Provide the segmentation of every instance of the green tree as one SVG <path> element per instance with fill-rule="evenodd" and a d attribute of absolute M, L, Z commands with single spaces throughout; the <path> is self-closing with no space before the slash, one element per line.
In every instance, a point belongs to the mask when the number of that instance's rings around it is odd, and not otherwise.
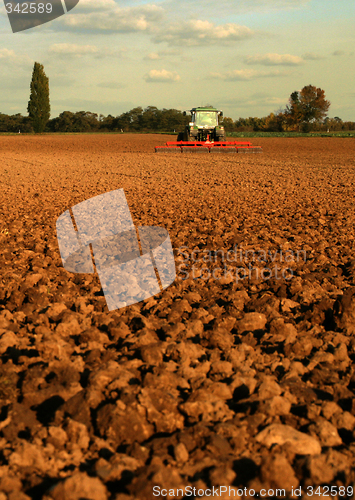
<path fill-rule="evenodd" d="M 300 129 L 303 119 L 303 115 L 300 97 L 300 92 L 294 91 L 290 96 L 289 103 L 286 107 L 285 114 L 286 122 L 288 129 L 293 130 Z"/>
<path fill-rule="evenodd" d="M 30 87 L 30 97 L 27 109 L 35 132 L 38 133 L 43 132 L 50 117 L 49 83 L 49 81 L 44 71 L 43 65 L 35 62 L 34 65 Z"/>
<path fill-rule="evenodd" d="M 159 120 L 159 115 L 161 115 L 161 111 L 159 111 L 157 107 L 153 106 L 148 106 L 148 107 L 144 109 L 141 119 L 141 125 L 143 130 L 154 130 L 158 129 L 161 124 L 161 120 Z"/>
<path fill-rule="evenodd" d="M 234 123 L 232 118 L 228 117 L 223 117 L 222 123 L 221 123 L 224 127 L 226 132 L 232 132 L 234 129 Z"/>
<path fill-rule="evenodd" d="M 143 108 L 141 107 L 136 107 L 129 111 L 130 123 L 130 130 L 133 131 L 141 131 L 143 112 Z"/>
<path fill-rule="evenodd" d="M 326 116 L 331 103 L 325 99 L 325 91 L 312 85 L 304 86 L 301 91 L 294 91 L 289 98 L 289 103 L 286 108 L 285 112 L 288 124 L 292 129 L 292 127 L 301 129 L 305 131 L 309 131 L 312 124 L 321 122 Z"/>

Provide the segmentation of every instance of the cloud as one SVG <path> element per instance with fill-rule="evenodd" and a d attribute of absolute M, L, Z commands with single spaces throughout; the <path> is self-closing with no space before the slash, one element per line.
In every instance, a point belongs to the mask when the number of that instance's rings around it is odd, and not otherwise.
<path fill-rule="evenodd" d="M 103 82 L 96 85 L 101 88 L 114 89 L 121 89 L 126 87 L 127 86 L 123 84 L 118 82 Z"/>
<path fill-rule="evenodd" d="M 114 9 L 118 6 L 114 0 L 80 0 L 79 4 L 76 7 L 75 13 L 76 12 L 77 13 L 81 10 L 101 10 L 99 11 L 105 10 Z"/>
<path fill-rule="evenodd" d="M 335 56 L 341 56 L 345 55 L 345 52 L 342 50 L 337 50 L 333 52 L 332 55 Z"/>
<path fill-rule="evenodd" d="M 302 58 L 298 56 L 290 55 L 292 54 L 286 54 L 268 53 L 263 55 L 259 54 L 252 56 L 250 56 L 245 59 L 245 63 L 249 65 L 258 64 L 268 66 L 280 65 L 293 66 L 299 65 L 304 62 Z"/>
<path fill-rule="evenodd" d="M 230 15 L 237 14 L 242 14 L 251 12 L 254 14 L 260 12 L 273 12 L 283 10 L 291 10 L 303 8 L 303 7 L 311 2 L 311 0 L 240 0 L 236 1 L 228 0 L 204 0 L 203 5 L 203 11 L 206 16 L 220 16 L 225 12 Z M 187 10 L 193 10 L 197 13 L 201 11 L 201 2 L 191 2 L 191 0 L 179 0 L 179 10 L 175 15 L 179 15 L 180 11 L 184 16 Z M 176 8 L 176 0 L 166 0 L 163 4 L 167 10 L 172 11 L 172 9 Z"/>
<path fill-rule="evenodd" d="M 243 40 L 251 37 L 255 34 L 250 28 L 232 23 L 228 23 L 223 25 L 216 25 L 212 22 L 200 20 L 192 20 L 188 21 L 182 21 L 171 25 L 154 36 L 153 41 L 157 43 L 166 42 L 171 46 L 193 46 L 217 44 L 225 45 L 234 42 Z"/>
<path fill-rule="evenodd" d="M 306 53 L 302 56 L 304 60 L 319 60 L 324 59 L 324 56 L 319 55 L 314 53 Z"/>
<path fill-rule="evenodd" d="M 218 79 L 226 81 L 248 81 L 260 78 L 276 77 L 281 76 L 286 76 L 288 73 L 277 70 L 269 71 L 261 71 L 250 69 L 243 69 L 239 70 L 235 70 L 224 73 L 211 73 L 210 76 L 211 78 Z"/>
<path fill-rule="evenodd" d="M 258 103 L 266 106 L 267 105 L 275 105 L 282 106 L 286 104 L 287 103 L 287 99 L 282 98 L 278 97 L 269 97 L 263 100 L 264 101 L 259 100 Z"/>
<path fill-rule="evenodd" d="M 99 48 L 94 45 L 81 45 L 66 43 L 60 43 L 58 44 L 54 44 L 50 46 L 49 51 L 50 54 L 55 54 L 60 57 L 71 58 L 79 58 L 83 56 L 92 56 L 101 58 L 106 57 L 123 57 L 126 49 Z"/>
<path fill-rule="evenodd" d="M 106 11 L 94 12 L 63 16 L 60 20 L 61 26 L 67 29 L 71 29 L 76 31 L 81 30 L 88 30 L 91 32 L 122 33 L 145 32 L 150 32 L 155 24 L 162 20 L 164 11 L 161 7 L 154 5 L 147 4 L 139 7 L 122 8 L 118 7 L 113 8 Z"/>
<path fill-rule="evenodd" d="M 76 56 L 80 57 L 84 55 L 92 54 L 96 54 L 100 51 L 96 46 L 90 45 L 81 45 L 65 43 L 61 43 L 57 44 L 53 44 L 49 49 L 50 54 L 51 53 L 68 56 Z"/>
<path fill-rule="evenodd" d="M 270 95 L 261 97 L 259 94 L 252 94 L 251 96 L 247 96 L 243 98 L 234 98 L 223 100 L 220 104 L 222 108 L 232 107 L 238 110 L 241 108 L 266 108 L 269 112 L 271 107 L 277 112 L 280 108 L 284 107 L 287 102 L 287 97 L 283 98 L 279 97 L 271 96 Z"/>
<path fill-rule="evenodd" d="M 171 72 L 164 69 L 160 70 L 150 70 L 148 74 L 144 76 L 144 80 L 147 82 L 170 82 L 168 83 L 180 81 L 180 76 L 175 72 Z"/>
<path fill-rule="evenodd" d="M 154 52 L 149 54 L 144 57 L 145 60 L 157 60 L 161 59 L 161 56 L 157 53 Z"/>
<path fill-rule="evenodd" d="M 33 64 L 33 60 L 29 56 L 25 55 L 18 55 L 13 49 L 2 48 L 0 51 L 0 60 L 2 64 L 11 65 L 11 67 L 17 67 L 21 70 L 27 70 L 26 66 Z"/>
<path fill-rule="evenodd" d="M 53 73 L 51 71 L 50 78 L 50 86 L 51 88 L 58 87 L 65 87 L 72 88 L 77 85 L 78 82 L 73 78 L 69 78 L 67 74 Z M 80 81 L 78 85 L 81 85 Z"/>
<path fill-rule="evenodd" d="M 152 52 L 147 55 L 142 59 L 146 60 L 158 60 L 162 59 L 166 57 L 177 56 L 181 56 L 181 50 L 172 49 L 170 50 L 164 50 L 157 52 Z"/>
<path fill-rule="evenodd" d="M 53 110 L 53 116 L 56 112 L 58 115 L 64 111 L 69 111 L 76 112 L 82 110 L 98 113 L 106 114 L 110 114 L 114 116 L 133 108 L 135 103 L 131 101 L 116 101 L 111 99 L 110 97 L 106 100 L 94 100 L 81 98 L 80 95 L 73 97 L 67 97 L 62 99 L 58 98 L 51 102 L 51 107 Z"/>
<path fill-rule="evenodd" d="M 12 49 L 8 49 L 4 48 L 5 49 L 0 49 L 0 59 L 7 60 L 12 60 L 16 58 L 16 54 L 15 53 Z"/>

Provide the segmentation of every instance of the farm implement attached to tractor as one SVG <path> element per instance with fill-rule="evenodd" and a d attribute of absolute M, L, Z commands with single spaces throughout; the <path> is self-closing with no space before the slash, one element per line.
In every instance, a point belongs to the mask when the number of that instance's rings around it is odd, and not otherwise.
<path fill-rule="evenodd" d="M 219 124 L 218 116 L 224 117 L 222 111 L 216 109 L 211 107 L 192 108 L 189 113 L 191 114 L 191 121 L 185 128 L 184 132 L 180 132 L 176 142 L 167 142 L 165 146 L 158 146 L 154 149 L 156 153 L 172 153 L 176 152 L 183 153 L 262 153 L 261 147 L 254 146 L 249 142 L 236 141 L 226 142 L 224 126 Z M 185 117 L 187 112 L 184 112 Z"/>
<path fill-rule="evenodd" d="M 262 153 L 262 148 L 258 146 L 254 146 L 249 142 L 239 142 L 235 141 L 231 142 L 218 142 L 216 143 L 207 141 L 203 142 L 192 142 L 179 141 L 175 142 L 167 142 L 165 146 L 159 146 L 155 147 L 155 152 L 158 153 L 220 153 Z"/>

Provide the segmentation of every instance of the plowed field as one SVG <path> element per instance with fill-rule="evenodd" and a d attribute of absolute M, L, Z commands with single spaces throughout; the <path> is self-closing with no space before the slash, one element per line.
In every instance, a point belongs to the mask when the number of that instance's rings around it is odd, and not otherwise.
<path fill-rule="evenodd" d="M 349 498 L 355 482 L 355 266 L 354 249 L 355 139 L 334 138 L 270 138 L 250 140 L 263 148 L 263 154 L 231 155 L 154 154 L 154 147 L 174 138 L 162 135 L 94 135 L 0 136 L 0 356 L 0 500 L 143 500 L 155 498 L 204 498 L 293 497 L 311 498 L 316 491 L 326 494 L 332 485 L 334 497 Z M 158 296 L 109 313 L 97 274 L 72 274 L 63 268 L 56 237 L 55 220 L 70 207 L 93 196 L 123 187 L 135 225 L 162 226 L 168 229 L 174 250 L 178 279 Z"/>

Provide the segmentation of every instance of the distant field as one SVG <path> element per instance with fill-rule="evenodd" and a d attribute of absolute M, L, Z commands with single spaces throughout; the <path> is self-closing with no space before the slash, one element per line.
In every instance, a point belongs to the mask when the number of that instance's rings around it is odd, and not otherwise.
<path fill-rule="evenodd" d="M 273 138 L 278 137 L 292 138 L 301 137 L 355 137 L 355 131 L 329 132 L 330 133 L 322 132 L 299 133 L 295 132 L 264 132 L 261 131 L 257 132 L 228 132 L 226 137 L 261 137 L 265 138 L 269 137 Z M 122 133 L 118 131 L 112 132 L 56 132 L 54 133 L 50 132 L 39 135 L 46 135 L 44 136 L 55 135 L 121 135 L 125 134 L 132 135 L 130 134 L 139 135 L 177 135 L 178 131 L 174 132 L 173 131 L 151 132 L 136 132 Z M 14 136 L 19 135 L 18 133 L 8 132 L 0 132 L 0 136 Z M 22 134 L 20 135 L 35 136 L 35 134 Z"/>
<path fill-rule="evenodd" d="M 355 131 L 346 131 L 338 132 L 340 131 L 325 133 L 327 132 L 312 132 L 308 133 L 286 132 L 263 132 L 237 132 L 227 133 L 227 137 L 290 137 L 288 138 L 295 137 L 355 137 Z"/>

